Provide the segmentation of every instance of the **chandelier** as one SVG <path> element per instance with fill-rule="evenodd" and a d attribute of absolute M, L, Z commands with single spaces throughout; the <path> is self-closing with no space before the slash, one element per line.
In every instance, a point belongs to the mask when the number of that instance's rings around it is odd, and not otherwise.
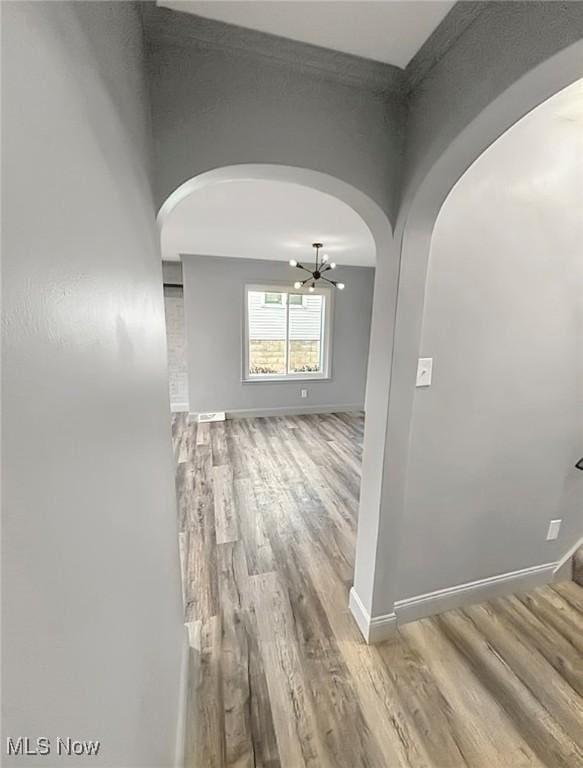
<path fill-rule="evenodd" d="M 313 243 L 312 245 L 315 250 L 315 265 L 314 269 L 308 268 L 299 263 L 294 259 L 289 260 L 290 266 L 295 267 L 311 275 L 302 281 L 297 281 L 293 284 L 295 289 L 301 289 L 308 283 L 308 292 L 314 292 L 318 281 L 322 280 L 341 290 L 345 288 L 344 283 L 331 280 L 324 276 L 325 273 L 336 268 L 336 264 L 329 261 L 327 254 L 323 254 L 320 258 L 319 250 L 324 247 L 322 243 Z"/>

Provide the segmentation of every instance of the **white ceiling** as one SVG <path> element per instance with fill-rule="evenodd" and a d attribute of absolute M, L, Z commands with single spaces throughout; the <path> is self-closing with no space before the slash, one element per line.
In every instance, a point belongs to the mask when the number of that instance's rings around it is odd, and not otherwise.
<path fill-rule="evenodd" d="M 454 1 L 434 0 L 344 0 L 335 2 L 316 0 L 292 1 L 238 0 L 234 2 L 227 0 L 158 0 L 158 5 L 328 48 L 395 65 L 404 68 L 453 6 Z"/>
<path fill-rule="evenodd" d="M 162 232 L 162 256 L 164 260 L 177 260 L 180 254 L 193 254 L 288 261 L 290 258 L 311 260 L 313 256 L 312 242 L 322 242 L 331 259 L 340 265 L 375 266 L 375 247 L 370 231 L 354 210 L 336 198 L 310 188 L 288 183 L 268 181 L 235 181 L 219 183 L 193 193 L 176 206 L 165 221 Z"/>

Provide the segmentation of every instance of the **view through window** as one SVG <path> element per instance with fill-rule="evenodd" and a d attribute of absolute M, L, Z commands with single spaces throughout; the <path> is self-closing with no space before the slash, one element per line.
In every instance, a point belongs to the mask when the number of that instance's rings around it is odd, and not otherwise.
<path fill-rule="evenodd" d="M 327 340 L 328 332 L 328 307 L 329 295 L 325 288 L 311 293 L 299 293 L 271 287 L 248 286 L 246 298 L 246 375 L 247 379 L 272 378 L 299 378 L 310 377 L 321 378 L 327 376 L 328 358 Z"/>

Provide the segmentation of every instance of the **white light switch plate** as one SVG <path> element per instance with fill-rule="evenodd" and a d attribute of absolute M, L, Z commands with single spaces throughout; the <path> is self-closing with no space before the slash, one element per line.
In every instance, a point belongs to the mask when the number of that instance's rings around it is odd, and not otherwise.
<path fill-rule="evenodd" d="M 416 387 L 430 386 L 432 378 L 432 358 L 419 358 L 416 381 Z"/>
<path fill-rule="evenodd" d="M 308 394 L 308 390 L 306 389 L 301 389 L 301 398 L 307 398 Z"/>
<path fill-rule="evenodd" d="M 547 534 L 547 540 L 554 540 L 558 538 L 560 528 L 562 520 L 560 519 L 556 519 L 550 521 Z"/>

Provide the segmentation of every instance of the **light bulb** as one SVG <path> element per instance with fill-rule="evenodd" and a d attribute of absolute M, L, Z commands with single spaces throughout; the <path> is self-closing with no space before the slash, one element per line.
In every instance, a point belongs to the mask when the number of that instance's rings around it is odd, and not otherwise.
<path fill-rule="evenodd" d="M 337 288 L 340 290 L 344 290 L 345 286 L 345 284 L 343 283 L 337 283 Z"/>
<path fill-rule="evenodd" d="M 315 291 L 315 287 L 316 286 L 312 285 L 310 286 L 309 287 L 309 292 L 313 292 Z"/>
<path fill-rule="evenodd" d="M 293 267 L 296 267 L 297 265 L 297 261 L 294 259 L 290 259 L 289 261 L 289 265 Z"/>
<path fill-rule="evenodd" d="M 302 287 L 302 283 L 298 281 L 294 283 L 294 288 L 296 289 L 300 289 Z"/>
<path fill-rule="evenodd" d="M 323 254 L 322 258 L 322 262 L 324 263 L 328 261 L 328 257 L 329 258 L 327 254 Z"/>
<path fill-rule="evenodd" d="M 330 264 L 330 268 L 333 269 L 337 268 L 336 267 L 336 263 L 332 262 Z"/>

